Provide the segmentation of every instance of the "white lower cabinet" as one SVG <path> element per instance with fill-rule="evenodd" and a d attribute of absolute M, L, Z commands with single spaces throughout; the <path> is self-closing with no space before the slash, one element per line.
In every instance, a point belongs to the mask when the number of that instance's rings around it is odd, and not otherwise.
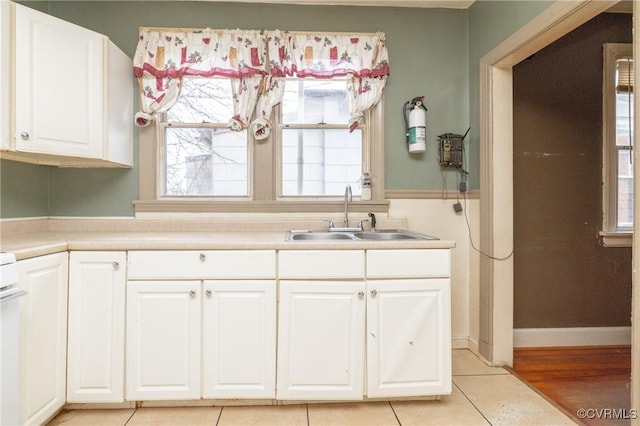
<path fill-rule="evenodd" d="M 203 315 L 203 348 L 202 367 L 203 371 L 202 394 L 203 398 L 275 398 L 276 335 L 276 285 L 274 280 L 256 280 L 254 281 L 205 281 L 203 285 L 204 290 Z"/>
<path fill-rule="evenodd" d="M 124 365 L 126 252 L 97 252 L 71 251 L 69 261 L 68 357 L 67 376 L 67 402 L 81 403 L 100 402 L 124 402 Z"/>
<path fill-rule="evenodd" d="M 28 291 L 27 295 L 20 299 L 20 372 L 21 381 L 20 400 L 20 425 L 43 424 L 65 404 L 67 336 L 68 254 L 64 252 L 17 261 L 21 289 Z"/>
<path fill-rule="evenodd" d="M 424 395 L 441 395 L 451 393 L 451 350 L 450 319 L 450 279 L 416 279 L 414 280 L 384 280 L 367 282 L 367 397 L 419 396 Z"/>
<path fill-rule="evenodd" d="M 278 372 L 277 399 L 326 400 L 360 400 L 363 396 L 364 363 L 365 285 L 362 281 L 280 281 L 280 290 L 278 345 Z"/>
<path fill-rule="evenodd" d="M 131 400 L 164 400 L 198 399 L 200 395 L 200 358 L 201 316 L 200 281 L 129 281 L 127 285 L 127 359 L 126 368 L 127 386 L 126 399 Z"/>
<path fill-rule="evenodd" d="M 449 250 L 394 250 L 332 251 L 302 251 L 280 252 L 279 276 L 301 280 L 280 280 L 277 398 L 292 400 L 341 400 L 371 398 L 441 395 L 451 393 L 450 277 Z M 332 262 L 349 259 L 337 268 L 345 279 L 340 280 Z"/>
<path fill-rule="evenodd" d="M 129 280 L 127 284 L 127 301 L 126 400 L 229 399 L 275 398 L 276 354 L 276 308 L 275 251 L 239 251 L 217 251 L 129 252 Z M 173 261 L 171 269 L 166 265 Z"/>
<path fill-rule="evenodd" d="M 281 250 L 276 257 L 275 251 L 222 251 L 128 252 L 126 341 L 126 400 L 234 399 L 337 400 L 443 395 L 451 393 L 450 250 Z"/>

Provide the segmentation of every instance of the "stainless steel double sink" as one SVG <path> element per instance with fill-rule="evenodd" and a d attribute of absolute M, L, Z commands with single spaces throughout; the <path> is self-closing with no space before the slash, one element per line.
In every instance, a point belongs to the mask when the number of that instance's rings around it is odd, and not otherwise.
<path fill-rule="evenodd" d="M 392 229 L 385 229 L 383 230 L 346 232 L 342 231 L 327 231 L 293 230 L 287 231 L 285 241 L 352 241 L 356 240 L 381 241 L 416 240 L 438 240 L 438 238 L 427 235 L 417 233 L 404 230 Z"/>

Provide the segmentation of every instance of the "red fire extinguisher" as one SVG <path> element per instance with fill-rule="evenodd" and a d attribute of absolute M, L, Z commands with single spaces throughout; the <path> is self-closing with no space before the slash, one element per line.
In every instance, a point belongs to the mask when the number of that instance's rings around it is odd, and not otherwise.
<path fill-rule="evenodd" d="M 424 96 L 420 96 L 404 103 L 403 113 L 405 124 L 408 148 L 410 153 L 417 153 L 424 152 L 426 148 L 426 113 L 427 109 L 424 105 Z"/>

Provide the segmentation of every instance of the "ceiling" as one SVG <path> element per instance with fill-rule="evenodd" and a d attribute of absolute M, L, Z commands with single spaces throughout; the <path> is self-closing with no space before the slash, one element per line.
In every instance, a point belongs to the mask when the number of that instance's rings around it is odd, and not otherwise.
<path fill-rule="evenodd" d="M 441 8 L 464 9 L 468 8 L 473 4 L 475 0 L 201 0 L 203 1 L 236 2 L 268 3 L 285 4 L 322 5 L 364 6 L 383 6 L 404 7 L 427 8 Z"/>

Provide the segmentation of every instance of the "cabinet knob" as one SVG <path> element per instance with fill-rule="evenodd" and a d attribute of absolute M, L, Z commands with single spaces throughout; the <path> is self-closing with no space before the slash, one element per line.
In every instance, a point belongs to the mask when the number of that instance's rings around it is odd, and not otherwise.
<path fill-rule="evenodd" d="M 202 262 L 203 260 L 203 263 L 206 259 L 206 254 L 202 253 L 200 253 L 199 257 Z"/>
<path fill-rule="evenodd" d="M 370 292 L 370 293 L 372 297 L 375 297 L 377 295 L 377 291 L 375 289 Z"/>
<path fill-rule="evenodd" d="M 212 295 L 212 291 L 209 289 L 207 289 L 205 293 L 206 295 L 206 296 L 210 297 Z"/>
<path fill-rule="evenodd" d="M 196 296 L 196 292 L 193 290 L 192 289 L 189 293 L 189 294 L 192 298 Z"/>
<path fill-rule="evenodd" d="M 31 137 L 30 136 L 28 132 L 22 132 L 20 135 L 21 139 L 23 140 L 27 140 Z"/>
<path fill-rule="evenodd" d="M 119 269 L 120 266 L 119 262 L 115 261 L 114 261 L 112 265 L 113 265 L 113 269 L 117 269 L 115 270 Z"/>
<path fill-rule="evenodd" d="M 364 291 L 360 291 L 359 293 L 358 291 L 358 295 L 360 298 L 364 297 L 364 293 L 365 295 Z"/>

